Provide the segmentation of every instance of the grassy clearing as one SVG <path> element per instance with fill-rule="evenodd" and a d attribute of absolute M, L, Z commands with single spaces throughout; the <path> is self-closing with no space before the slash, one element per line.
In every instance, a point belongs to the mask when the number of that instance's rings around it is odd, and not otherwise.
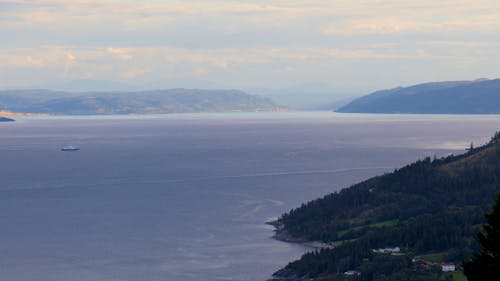
<path fill-rule="evenodd" d="M 394 220 L 390 220 L 374 223 L 368 225 L 358 226 L 345 230 L 339 231 L 338 233 L 338 237 L 342 237 L 348 233 L 353 231 L 357 231 L 362 229 L 365 228 L 375 228 L 388 227 L 396 225 L 399 221 L 396 219 Z"/>
<path fill-rule="evenodd" d="M 340 240 L 332 242 L 332 245 L 335 247 L 342 245 L 345 243 L 348 243 L 356 240 L 358 239 L 351 239 L 347 240 Z"/>
<path fill-rule="evenodd" d="M 464 272 L 458 271 L 454 271 L 453 273 L 452 271 L 452 276 L 454 281 L 468 281 L 466 277 L 463 273 Z"/>
<path fill-rule="evenodd" d="M 430 262 L 439 263 L 443 262 L 444 258 L 444 256 L 447 254 L 445 253 L 436 253 L 432 254 L 424 255 L 420 256 L 421 259 Z"/>
<path fill-rule="evenodd" d="M 369 227 L 388 227 L 396 225 L 399 221 L 400 220 L 394 219 L 396 220 L 391 220 L 375 223 L 369 225 Z"/>

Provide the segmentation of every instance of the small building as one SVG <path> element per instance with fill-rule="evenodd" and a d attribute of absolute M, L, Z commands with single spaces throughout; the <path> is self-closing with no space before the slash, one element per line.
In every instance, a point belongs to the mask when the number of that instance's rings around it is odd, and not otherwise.
<path fill-rule="evenodd" d="M 371 250 L 375 253 L 389 253 L 391 254 L 400 253 L 401 250 L 400 247 L 396 247 L 392 248 L 388 247 L 387 248 L 375 249 Z"/>
<path fill-rule="evenodd" d="M 344 275 L 349 276 L 360 276 L 361 274 L 361 272 L 357 270 L 349 270 L 345 272 L 344 271 Z"/>
<path fill-rule="evenodd" d="M 418 260 L 413 262 L 413 267 L 415 270 L 424 271 L 429 269 L 429 264 L 427 262 L 420 260 Z"/>
<path fill-rule="evenodd" d="M 456 270 L 456 267 L 454 263 L 444 262 L 440 265 L 442 266 L 442 271 L 445 272 L 452 272 Z"/>

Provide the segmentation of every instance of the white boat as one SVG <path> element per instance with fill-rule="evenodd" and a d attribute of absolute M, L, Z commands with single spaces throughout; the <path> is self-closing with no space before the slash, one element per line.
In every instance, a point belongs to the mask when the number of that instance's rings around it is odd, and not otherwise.
<path fill-rule="evenodd" d="M 76 151 L 80 150 L 80 149 L 71 145 L 67 145 L 69 146 L 65 146 L 60 150 L 63 151 Z"/>

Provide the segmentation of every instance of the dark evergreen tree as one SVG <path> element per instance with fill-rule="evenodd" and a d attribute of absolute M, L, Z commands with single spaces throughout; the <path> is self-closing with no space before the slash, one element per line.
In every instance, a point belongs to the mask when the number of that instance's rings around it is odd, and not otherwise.
<path fill-rule="evenodd" d="M 491 212 L 486 216 L 487 222 L 483 225 L 483 229 L 478 233 L 477 240 L 481 248 L 479 252 L 475 253 L 471 260 L 464 262 L 464 272 L 469 281 L 500 280 L 500 194 L 498 194 L 496 201 Z"/>

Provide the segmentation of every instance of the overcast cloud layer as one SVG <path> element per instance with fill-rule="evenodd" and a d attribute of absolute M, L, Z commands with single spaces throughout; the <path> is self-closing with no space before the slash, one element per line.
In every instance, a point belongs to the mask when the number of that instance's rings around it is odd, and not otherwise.
<path fill-rule="evenodd" d="M 59 0 L 20 1 L 0 1 L 0 88 L 26 87 L 55 84 L 82 79 L 110 80 L 145 87 L 157 87 L 282 88 L 320 84 L 334 92 L 361 92 L 428 81 L 473 79 L 481 77 L 500 78 L 500 1 L 496 0 L 427 0 L 303 1 L 119 1 L 101 0 L 97 1 Z"/>

